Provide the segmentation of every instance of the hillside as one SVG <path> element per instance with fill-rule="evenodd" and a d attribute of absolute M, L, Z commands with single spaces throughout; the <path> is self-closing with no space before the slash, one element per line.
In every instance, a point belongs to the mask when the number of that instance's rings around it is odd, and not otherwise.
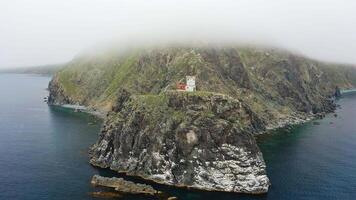
<path fill-rule="evenodd" d="M 197 79 L 197 87 L 199 91 L 206 91 L 227 94 L 235 98 L 240 99 L 246 103 L 263 119 L 270 122 L 269 124 L 277 123 L 278 119 L 285 119 L 291 116 L 313 112 L 322 112 L 328 109 L 328 98 L 334 93 L 336 86 L 343 88 L 352 88 L 356 83 L 356 72 L 353 68 L 346 66 L 340 66 L 322 63 L 278 50 L 270 49 L 244 48 L 215 48 L 201 47 L 197 48 L 183 47 L 163 47 L 158 48 L 132 49 L 122 53 L 111 52 L 94 56 L 84 56 L 76 58 L 62 70 L 56 73 L 50 85 L 52 89 L 50 100 L 56 104 L 68 103 L 85 105 L 107 111 L 111 109 L 120 88 L 124 88 L 134 94 L 158 94 L 166 90 L 175 89 L 176 82 L 184 80 L 186 75 L 195 75 Z"/>
<path fill-rule="evenodd" d="M 261 153 L 256 143 L 254 136 L 270 129 L 303 122 L 312 118 L 321 116 L 336 109 L 335 98 L 341 88 L 353 88 L 356 84 L 356 69 L 349 66 L 340 66 L 318 62 L 282 51 L 270 49 L 244 48 L 179 47 L 133 49 L 120 53 L 110 52 L 94 55 L 77 57 L 63 69 L 56 73 L 49 85 L 50 93 L 49 104 L 78 104 L 108 112 L 97 142 L 90 148 L 90 161 L 92 165 L 142 177 L 164 184 L 189 187 L 206 190 L 251 193 L 267 193 L 270 184 L 266 171 L 266 166 Z M 196 75 L 197 88 L 195 92 L 176 91 L 176 83 L 184 80 L 187 75 Z"/>

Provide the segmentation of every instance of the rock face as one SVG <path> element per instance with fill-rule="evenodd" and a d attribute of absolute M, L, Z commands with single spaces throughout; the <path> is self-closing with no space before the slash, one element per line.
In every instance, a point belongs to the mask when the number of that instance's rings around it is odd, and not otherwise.
<path fill-rule="evenodd" d="M 336 86 L 334 95 L 336 98 L 340 98 L 342 96 L 340 88 L 337 86 Z"/>
<path fill-rule="evenodd" d="M 253 132 L 263 129 L 263 124 L 255 114 L 245 105 L 240 101 L 222 94 L 203 93 L 167 92 L 159 95 L 133 95 L 120 102 L 109 115 L 100 134 L 98 142 L 91 148 L 90 157 L 90 163 L 96 166 L 107 167 L 117 171 L 139 176 L 165 184 L 184 186 L 207 190 L 250 193 L 266 193 L 269 186 L 269 180 L 266 174 L 266 167 L 260 151 L 253 136 Z"/>
<path fill-rule="evenodd" d="M 56 105 L 65 104 L 71 104 L 70 98 L 65 94 L 64 90 L 58 82 L 58 79 L 55 79 L 55 78 L 51 80 L 48 87 L 49 91 L 50 91 L 48 99 L 48 104 Z"/>

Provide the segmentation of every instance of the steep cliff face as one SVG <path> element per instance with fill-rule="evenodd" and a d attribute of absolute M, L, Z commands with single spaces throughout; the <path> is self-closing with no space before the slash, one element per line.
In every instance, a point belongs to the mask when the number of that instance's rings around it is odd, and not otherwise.
<path fill-rule="evenodd" d="M 349 66 L 339 66 L 322 63 L 273 49 L 190 47 L 164 47 L 160 48 L 133 49 L 119 54 L 112 52 L 108 54 L 76 58 L 66 68 L 55 74 L 49 86 L 50 91 L 49 104 L 79 104 L 107 111 L 107 115 L 97 143 L 90 150 L 90 162 L 94 165 L 128 173 L 166 184 L 186 186 L 203 189 L 251 193 L 262 193 L 268 190 L 269 181 L 266 174 L 264 161 L 253 136 L 265 130 L 303 121 L 318 113 L 329 112 L 335 109 L 333 98 L 339 89 L 354 87 L 356 80 L 356 69 Z M 173 91 L 177 81 L 183 81 L 186 75 L 196 75 L 198 92 L 189 93 Z"/>
<path fill-rule="evenodd" d="M 136 175 L 162 183 L 167 184 L 185 186 L 208 190 L 217 190 L 233 192 L 256 193 L 262 193 L 267 192 L 269 184 L 262 155 L 256 144 L 253 134 L 264 126 L 256 115 L 245 105 L 240 101 L 222 94 L 205 93 L 167 92 L 159 95 L 134 95 L 121 99 L 109 114 L 101 132 L 97 143 L 91 148 L 90 161 L 93 165 L 111 169 L 132 175 Z"/>

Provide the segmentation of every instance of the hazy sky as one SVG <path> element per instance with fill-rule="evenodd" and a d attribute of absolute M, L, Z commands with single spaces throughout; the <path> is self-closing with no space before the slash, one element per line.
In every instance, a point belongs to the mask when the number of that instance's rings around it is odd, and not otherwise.
<path fill-rule="evenodd" d="M 98 44 L 109 41 L 120 41 L 128 43 L 135 41 L 179 41 L 190 40 L 256 43 L 278 46 L 298 51 L 314 58 L 331 61 L 352 63 L 356 63 L 356 0 L 213 0 L 112 0 L 0 0 L 0 67 L 9 67 L 37 65 L 66 62 L 82 51 Z"/>

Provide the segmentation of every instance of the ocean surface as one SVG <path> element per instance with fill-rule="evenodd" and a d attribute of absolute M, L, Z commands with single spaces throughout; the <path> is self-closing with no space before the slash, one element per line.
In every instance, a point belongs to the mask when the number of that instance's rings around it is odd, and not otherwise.
<path fill-rule="evenodd" d="M 83 113 L 76 113 L 68 109 L 47 106 L 43 99 L 48 95 L 47 87 L 50 77 L 31 75 L 0 74 L 0 200 L 40 200 L 44 199 L 59 200 L 67 200 L 96 199 L 89 194 L 96 190 L 89 183 L 92 175 L 97 174 L 108 176 L 123 176 L 127 179 L 145 183 L 147 182 L 137 178 L 118 175 L 112 171 L 95 168 L 89 165 L 87 153 L 89 146 L 95 142 L 102 121 Z M 323 119 L 297 126 L 288 130 L 280 130 L 257 138 L 267 164 L 267 170 L 272 184 L 268 194 L 255 196 L 216 192 L 204 192 L 195 190 L 179 189 L 171 187 L 153 184 L 155 188 L 163 191 L 170 196 L 176 196 L 182 200 L 202 200 L 271 199 L 275 200 L 284 199 L 292 200 L 297 199 L 356 199 L 356 95 L 346 95 L 338 102 L 342 107 L 336 111 L 336 118 L 332 113 Z M 142 196 L 133 196 L 127 195 L 119 199 L 137 199 L 147 200 L 153 198 Z"/>

